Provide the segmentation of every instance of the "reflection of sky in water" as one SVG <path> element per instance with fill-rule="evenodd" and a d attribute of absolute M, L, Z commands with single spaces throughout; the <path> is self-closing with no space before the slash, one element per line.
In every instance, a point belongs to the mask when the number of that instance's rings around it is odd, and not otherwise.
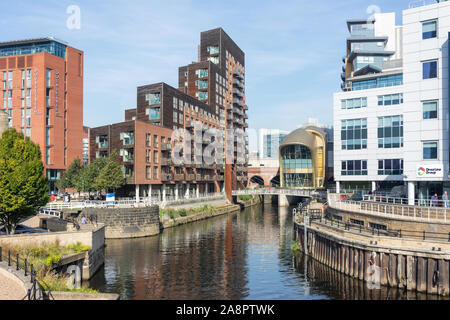
<path fill-rule="evenodd" d="M 107 241 L 105 266 L 94 277 L 89 283 L 94 288 L 100 291 L 120 293 L 122 299 L 287 299 L 386 299 L 423 298 L 423 296 L 406 294 L 396 289 L 383 289 L 376 292 L 366 292 L 362 283 L 344 276 L 311 259 L 306 260 L 301 256 L 297 259 L 293 258 L 291 248 L 293 241 L 293 226 L 291 209 L 266 206 L 248 208 L 242 212 L 217 217 L 165 230 L 160 236 L 146 238 L 114 240 Z"/>

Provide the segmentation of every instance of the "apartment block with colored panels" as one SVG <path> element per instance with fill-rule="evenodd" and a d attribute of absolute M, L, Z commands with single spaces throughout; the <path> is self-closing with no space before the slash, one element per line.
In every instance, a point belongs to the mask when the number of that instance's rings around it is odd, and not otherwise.
<path fill-rule="evenodd" d="M 198 62 L 179 68 L 179 86 L 181 90 L 194 97 L 208 102 L 219 116 L 221 130 L 232 129 L 240 129 L 244 131 L 248 128 L 247 119 L 247 106 L 245 100 L 245 54 L 227 34 L 222 28 L 201 32 Z M 237 189 L 245 187 L 247 182 L 247 167 L 242 163 L 238 163 L 237 158 L 238 141 L 235 141 L 233 163 L 226 166 L 227 194 L 231 195 L 231 189 Z M 248 163 L 248 140 L 245 140 L 245 163 Z"/>
<path fill-rule="evenodd" d="M 50 184 L 50 191 L 56 191 L 55 183 L 61 174 L 74 159 L 83 157 L 82 137 L 83 133 L 83 52 L 69 46 L 64 42 L 51 38 L 34 39 L 4 42 L 0 42 L 0 79 L 1 83 L 0 98 L 0 106 L 9 116 L 9 126 L 21 131 L 40 147 L 46 174 Z"/>
<path fill-rule="evenodd" d="M 169 198 L 181 198 L 198 194 L 219 192 L 223 190 L 224 167 L 216 164 L 210 165 L 195 163 L 195 157 L 191 158 L 191 163 L 173 164 L 171 153 L 174 147 L 172 136 L 175 129 L 185 129 L 194 136 L 194 122 L 200 123 L 203 131 L 210 128 L 218 129 L 219 125 L 219 118 L 210 113 L 210 106 L 164 83 L 159 83 L 137 87 L 137 109 L 125 109 L 125 122 L 95 128 L 91 128 L 89 149 L 91 162 L 100 157 L 108 157 L 114 149 L 119 156 L 126 180 L 126 186 L 118 191 L 118 196 L 133 196 L 158 198 L 162 200 Z M 194 138 L 191 147 L 194 154 Z M 202 144 L 201 149 L 206 145 Z"/>

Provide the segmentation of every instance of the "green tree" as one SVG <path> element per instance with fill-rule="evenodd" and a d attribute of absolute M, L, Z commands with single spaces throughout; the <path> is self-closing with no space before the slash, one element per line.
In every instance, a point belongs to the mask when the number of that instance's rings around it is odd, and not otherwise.
<path fill-rule="evenodd" d="M 4 131 L 0 140 L 0 221 L 5 225 L 7 234 L 14 234 L 16 225 L 22 219 L 35 213 L 38 208 L 47 204 L 49 200 L 48 194 L 49 190 L 48 182 L 44 175 L 44 167 L 42 162 L 40 148 L 27 137 L 13 129 L 9 129 Z"/>
<path fill-rule="evenodd" d="M 119 161 L 117 153 L 114 150 L 111 155 L 108 157 L 104 166 L 100 171 L 98 175 L 95 179 L 95 186 L 97 190 L 103 190 L 107 191 L 111 190 L 115 190 L 123 186 L 125 183 L 124 175 Z"/>
<path fill-rule="evenodd" d="M 102 168 L 106 166 L 107 159 L 103 158 L 99 158 L 87 166 L 83 167 L 80 173 L 84 188 L 83 192 L 84 191 L 88 191 L 89 193 L 98 190 L 95 182 Z"/>
<path fill-rule="evenodd" d="M 80 173 L 82 169 L 82 164 L 80 159 L 76 158 L 63 173 L 61 176 L 60 180 L 57 182 L 57 186 L 60 191 L 63 191 L 68 188 L 74 189 L 81 190 L 81 184 L 82 186 L 81 180 Z"/>

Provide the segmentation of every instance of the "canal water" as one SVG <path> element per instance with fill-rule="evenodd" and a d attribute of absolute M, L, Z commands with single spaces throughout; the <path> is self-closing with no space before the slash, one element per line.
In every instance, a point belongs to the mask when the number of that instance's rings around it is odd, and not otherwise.
<path fill-rule="evenodd" d="M 345 276 L 309 258 L 301 256 L 295 257 L 292 251 L 293 235 L 292 208 L 279 208 L 266 204 L 248 208 L 242 211 L 164 230 L 159 236 L 137 239 L 107 240 L 105 252 L 105 266 L 88 282 L 91 287 L 102 292 L 120 293 L 121 299 L 262 299 L 266 300 L 277 299 L 291 300 L 296 299 L 386 299 L 390 300 L 407 299 L 436 299 L 437 297 L 418 294 L 390 288 L 383 288 L 379 290 L 369 290 L 363 282 Z"/>

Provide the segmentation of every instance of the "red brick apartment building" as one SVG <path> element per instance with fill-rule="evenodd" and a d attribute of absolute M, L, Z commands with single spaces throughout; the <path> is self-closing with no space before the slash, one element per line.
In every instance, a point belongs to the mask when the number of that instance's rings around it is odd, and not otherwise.
<path fill-rule="evenodd" d="M 210 128 L 221 130 L 226 134 L 226 129 L 239 128 L 245 131 L 248 126 L 247 119 L 244 88 L 244 53 L 221 28 L 201 32 L 201 43 L 199 47 L 199 61 L 179 69 L 179 88 L 176 89 L 164 83 L 159 83 L 137 87 L 137 108 L 125 110 L 125 122 L 90 129 L 89 160 L 108 156 L 114 149 L 119 154 L 128 186 L 119 191 L 125 196 L 133 196 L 137 194 L 141 197 L 151 196 L 162 198 L 169 196 L 180 198 L 195 194 L 227 191 L 227 195 L 231 198 L 231 190 L 244 187 L 247 182 L 247 165 L 234 162 L 226 165 L 187 164 L 174 165 L 171 160 L 171 151 L 174 143 L 170 139 L 174 130 L 181 128 L 194 133 L 194 122 L 200 122 L 203 130 Z M 246 148 L 246 158 L 248 161 L 248 148 Z"/>
<path fill-rule="evenodd" d="M 46 175 L 49 180 L 51 191 L 56 191 L 55 184 L 61 173 L 76 158 L 82 159 L 83 153 L 82 139 L 83 133 L 83 52 L 69 46 L 64 42 L 51 38 L 41 38 L 37 39 L 0 42 L 0 108 L 9 115 L 9 126 L 21 131 L 33 141 L 40 146 Z"/>

